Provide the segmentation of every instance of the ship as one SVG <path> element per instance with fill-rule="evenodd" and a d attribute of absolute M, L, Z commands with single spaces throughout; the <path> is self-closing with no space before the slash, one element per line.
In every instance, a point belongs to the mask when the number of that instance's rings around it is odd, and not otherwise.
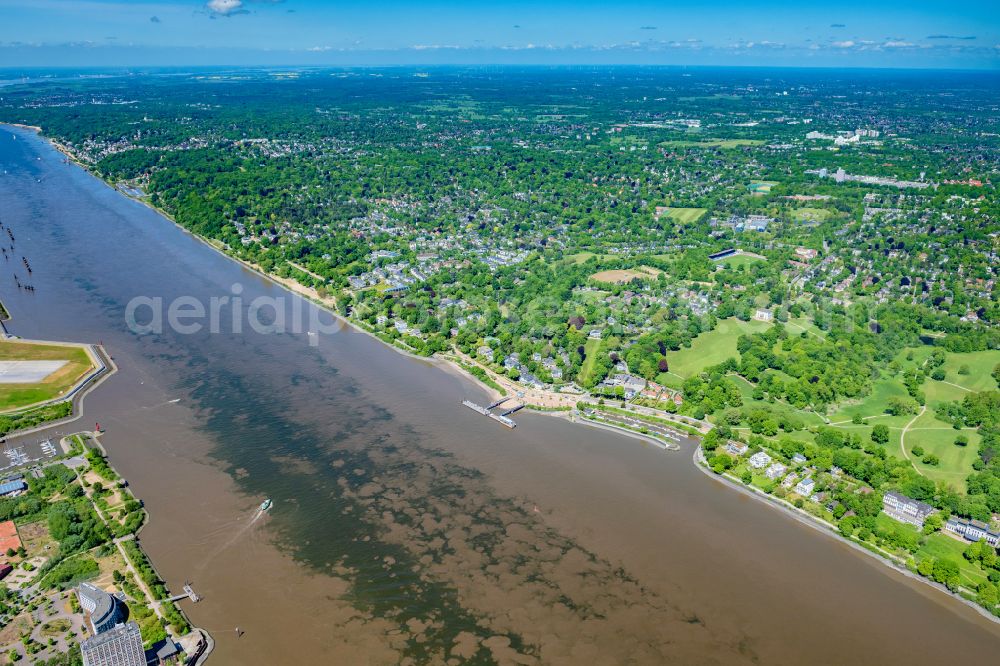
<path fill-rule="evenodd" d="M 272 506 L 272 501 L 270 498 L 266 498 L 261 504 L 259 508 L 259 512 L 262 513 L 267 512 Z"/>

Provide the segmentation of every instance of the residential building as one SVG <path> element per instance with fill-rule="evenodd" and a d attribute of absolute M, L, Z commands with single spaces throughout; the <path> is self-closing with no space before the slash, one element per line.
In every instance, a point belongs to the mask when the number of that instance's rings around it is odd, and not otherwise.
<path fill-rule="evenodd" d="M 773 463 L 765 472 L 765 476 L 770 480 L 776 480 L 785 474 L 787 467 L 780 463 Z"/>
<path fill-rule="evenodd" d="M 730 440 L 726 446 L 726 451 L 732 455 L 741 456 L 745 454 L 748 450 L 748 446 L 744 443 Z"/>
<path fill-rule="evenodd" d="M 749 458 L 749 465 L 755 469 L 762 469 L 771 463 L 771 457 L 764 451 L 759 451 Z"/>
<path fill-rule="evenodd" d="M 793 491 L 802 497 L 807 497 L 811 496 L 815 488 L 815 481 L 811 478 L 803 478 L 795 487 Z"/>
<path fill-rule="evenodd" d="M 993 529 L 991 526 L 981 521 L 973 520 L 968 520 L 952 517 L 945 523 L 944 528 L 947 530 L 962 536 L 966 539 L 973 542 L 981 540 L 985 540 L 989 545 L 995 548 L 1000 546 L 1000 530 Z"/>
<path fill-rule="evenodd" d="M 897 520 L 922 528 L 925 519 L 936 510 L 928 504 L 913 499 L 894 491 L 887 491 L 883 499 L 883 510 L 886 515 Z"/>
<path fill-rule="evenodd" d="M 146 666 L 147 662 L 145 656 L 141 634 L 138 624 L 134 622 L 127 622 L 81 642 L 81 654 L 84 666 Z"/>

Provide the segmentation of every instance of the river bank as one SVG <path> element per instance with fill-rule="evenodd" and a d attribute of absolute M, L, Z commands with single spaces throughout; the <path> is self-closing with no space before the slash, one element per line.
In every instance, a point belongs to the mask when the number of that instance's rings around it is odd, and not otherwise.
<path fill-rule="evenodd" d="M 155 211 L 185 233 L 190 235 L 223 257 L 235 262 L 280 287 L 305 298 L 338 320 L 340 324 L 369 337 L 398 354 L 440 367 L 475 384 L 492 399 L 508 396 L 515 396 L 528 407 L 539 407 L 536 413 L 548 416 L 556 416 L 568 422 L 611 431 L 668 450 L 678 449 L 655 438 L 624 427 L 583 418 L 567 418 L 564 409 L 576 409 L 579 402 L 591 400 L 589 394 L 568 394 L 525 387 L 497 374 L 455 348 L 448 353 L 428 356 L 416 354 L 395 343 L 387 341 L 367 327 L 352 320 L 338 311 L 336 298 L 322 298 L 315 288 L 304 285 L 293 278 L 287 278 L 264 271 L 261 267 L 234 256 L 218 243 L 187 229 L 163 209 L 155 206 L 145 199 L 123 192 L 125 196 Z M 959 600 L 993 622 L 1000 620 L 977 605 L 949 591 L 943 586 L 916 574 L 842 537 L 831 527 L 792 507 L 792 517 L 850 544 L 854 549 L 874 556 L 890 568 Z M 42 134 L 44 140 L 99 178 L 87 165 L 74 157 L 65 147 Z M 639 413 L 665 420 L 679 420 L 676 416 L 647 408 L 633 408 Z M 481 369 L 494 384 L 487 383 L 469 371 L 465 364 Z M 744 487 L 754 498 L 774 504 L 775 500 Z M 700 422 L 695 425 L 703 433 L 712 426 L 706 422 Z M 697 462 L 697 453 L 694 465 L 701 471 L 711 473 Z M 104 181 L 109 187 L 116 188 L 114 183 Z M 681 427 L 690 429 L 690 424 Z"/>
<path fill-rule="evenodd" d="M 137 336 L 126 327 L 122 311 L 137 294 L 171 299 L 188 294 L 205 302 L 240 282 L 246 299 L 282 296 L 286 290 L 231 261 L 76 167 L 67 167 L 47 143 L 27 134 L 0 142 L 0 161 L 10 172 L 0 188 L 0 202 L 33 260 L 39 286 L 36 295 L 13 294 L 20 335 L 105 340 L 121 369 L 86 405 L 108 428 L 102 442 L 152 516 L 142 534 L 143 546 L 168 581 L 193 580 L 202 599 L 188 614 L 217 639 L 212 664 L 445 662 L 449 659 L 546 664 L 600 663 L 831 664 L 938 663 L 950 659 L 988 660 L 1000 644 L 1000 631 L 974 613 L 845 549 L 833 548 L 815 532 L 708 482 L 684 461 L 613 431 L 576 425 L 523 410 L 517 429 L 501 428 L 460 405 L 464 397 L 487 405 L 486 391 L 444 365 L 391 352 L 349 325 L 314 348 L 305 334 L 210 333 Z M 266 496 L 275 502 L 267 519 L 250 524 L 251 514 Z"/>
<path fill-rule="evenodd" d="M 265 271 L 259 266 L 232 255 L 220 243 L 187 229 L 166 210 L 154 205 L 145 198 L 121 191 L 116 184 L 102 178 L 85 162 L 77 158 L 70 149 L 42 133 L 41 127 L 20 126 L 37 132 L 41 138 L 81 167 L 124 196 L 154 211 L 176 227 L 223 257 L 240 265 L 273 284 L 305 298 L 332 316 L 341 324 L 372 339 L 383 346 L 405 357 L 439 367 L 476 385 L 492 399 L 514 396 L 527 407 L 537 407 L 536 414 L 556 417 L 570 423 L 606 430 L 670 451 L 677 451 L 678 447 L 628 428 L 586 418 L 571 418 L 564 409 L 576 410 L 578 403 L 591 400 L 590 394 L 569 394 L 525 387 L 497 374 L 455 348 L 447 353 L 439 353 L 428 356 L 414 353 L 393 342 L 386 341 L 374 331 L 338 312 L 336 298 L 322 298 L 316 289 L 302 284 L 293 278 L 287 278 Z M 888 565 L 892 569 L 941 591 L 969 606 L 991 621 L 1000 623 L 1000 619 L 944 587 L 878 555 L 841 536 L 831 527 L 791 506 L 791 517 L 833 536 Z M 632 411 L 665 420 L 681 420 L 674 415 L 649 408 L 631 407 Z M 774 506 L 788 509 L 781 502 L 744 486 L 739 489 Z M 470 372 L 464 363 L 481 369 L 494 384 L 489 384 Z M 713 477 L 718 477 L 698 461 L 702 449 L 697 445 L 694 463 L 699 470 Z M 712 426 L 707 422 L 697 422 L 695 427 L 703 434 Z M 691 433 L 689 424 L 680 426 Z M 735 482 L 727 478 L 726 482 L 735 487 Z M 301 267 L 294 267 L 306 274 Z"/>
<path fill-rule="evenodd" d="M 95 368 L 78 382 L 67 395 L 48 402 L 69 402 L 72 410 L 69 417 L 46 422 L 35 427 L 7 433 L 4 439 L 7 446 L 17 447 L 20 442 L 33 435 L 58 439 L 64 451 L 62 455 L 45 464 L 56 464 L 66 457 L 74 436 L 88 437 L 92 447 L 98 449 L 103 457 L 108 458 L 107 452 L 101 444 L 99 437 L 102 433 L 87 431 L 73 435 L 63 435 L 60 429 L 85 417 L 84 398 L 118 371 L 118 367 L 102 345 L 91 345 L 45 340 L 28 340 L 16 338 L 20 341 L 57 346 L 62 345 L 76 348 L 83 347 L 95 363 Z M 173 636 L 189 654 L 198 653 L 190 663 L 202 664 L 210 655 L 214 642 L 208 632 L 192 625 L 192 631 L 182 636 Z M 129 569 L 136 578 L 151 608 L 161 619 L 165 618 L 158 601 L 146 582 L 142 581 L 137 566 L 125 551 L 119 537 L 114 543 Z M 148 523 L 149 517 L 148 510 L 142 508 L 143 519 L 131 538 L 135 540 L 137 552 L 157 571 L 151 560 L 138 543 L 139 536 Z M 123 478 L 109 459 L 108 466 L 112 476 L 121 479 L 120 494 L 135 499 Z M 100 508 L 91 490 L 85 493 L 91 502 L 97 515 L 107 526 L 111 520 Z M 187 622 L 191 624 L 182 608 L 175 607 Z M 81 437 L 84 455 L 88 446 Z M 191 638 L 195 633 L 201 639 Z"/>
<path fill-rule="evenodd" d="M 861 545 L 856 541 L 845 537 L 832 525 L 787 502 L 741 482 L 726 473 L 716 474 L 708 465 L 702 449 L 699 445 L 695 450 L 692 459 L 694 466 L 707 476 L 727 486 L 772 508 L 780 511 L 787 516 L 842 543 L 857 552 L 865 554 L 891 570 L 923 584 L 948 596 L 951 600 L 959 602 L 974 610 L 980 615 L 996 624 L 1000 624 L 1000 617 L 990 613 L 981 606 L 940 584 L 911 570 L 885 551 L 876 552 Z"/>

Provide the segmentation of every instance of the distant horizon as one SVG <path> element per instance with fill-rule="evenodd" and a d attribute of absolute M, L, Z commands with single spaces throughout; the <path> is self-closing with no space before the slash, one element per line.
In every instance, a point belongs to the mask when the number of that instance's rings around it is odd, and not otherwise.
<path fill-rule="evenodd" d="M 0 67 L 103 66 L 252 66 L 567 65 L 753 66 L 1000 70 L 1000 13 L 984 5 L 945 7 L 931 0 L 842 1 L 838 3 L 799 2 L 793 9 L 780 0 L 760 0 L 752 5 L 734 0 L 717 0 L 707 7 L 673 0 L 624 0 L 613 4 L 591 0 L 499 0 L 489 3 L 449 0 L 385 0 L 377 4 L 348 0 L 335 3 L 311 0 L 0 0 Z"/>
<path fill-rule="evenodd" d="M 238 69 L 253 70 L 282 69 L 329 70 L 346 69 L 455 69 L 493 67 L 504 69 L 613 69 L 622 68 L 697 70 L 764 70 L 819 71 L 828 72 L 843 71 L 927 73 L 943 73 L 947 72 L 981 74 L 1000 74 L 1000 69 L 972 67 L 831 65 L 755 64 L 688 64 L 627 62 L 613 63 L 555 63 L 533 62 L 515 63 L 493 62 L 459 62 L 453 63 L 437 62 L 333 63 L 283 62 L 253 64 L 226 62 L 199 64 L 162 64 L 36 65 L 24 65 L 20 66 L 0 64 L 0 72 L 10 73 L 19 71 L 34 72 L 56 71 L 77 72 L 127 72 L 131 70 L 201 70 Z"/>

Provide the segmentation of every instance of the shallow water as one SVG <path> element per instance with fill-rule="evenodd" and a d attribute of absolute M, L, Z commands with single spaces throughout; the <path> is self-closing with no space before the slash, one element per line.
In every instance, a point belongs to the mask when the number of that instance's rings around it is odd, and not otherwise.
<path fill-rule="evenodd" d="M 939 664 L 949 660 L 992 660 L 1000 644 L 1000 629 L 961 604 L 703 475 L 691 463 L 691 443 L 674 453 L 553 417 L 518 412 L 513 432 L 459 405 L 463 397 L 485 402 L 484 393 L 452 372 L 401 355 L 349 327 L 315 339 L 303 334 L 217 333 L 136 335 L 125 324 L 125 306 L 134 297 L 226 297 L 239 282 L 244 305 L 257 296 L 283 297 L 308 314 L 311 307 L 196 240 L 154 212 L 89 176 L 29 132 L 0 128 L 0 220 L 15 233 L 14 260 L 0 260 L 0 295 L 13 316 L 9 329 L 19 336 L 105 343 L 121 370 L 87 398 L 79 430 L 101 421 L 106 449 L 152 514 L 140 540 L 173 589 L 189 578 L 204 601 L 184 606 L 193 621 L 217 637 L 213 664 L 335 663 L 590 663 Z M 13 284 L 23 255 L 32 263 L 35 293 L 19 292 Z M 265 496 L 275 501 L 268 516 L 251 521 Z"/>

